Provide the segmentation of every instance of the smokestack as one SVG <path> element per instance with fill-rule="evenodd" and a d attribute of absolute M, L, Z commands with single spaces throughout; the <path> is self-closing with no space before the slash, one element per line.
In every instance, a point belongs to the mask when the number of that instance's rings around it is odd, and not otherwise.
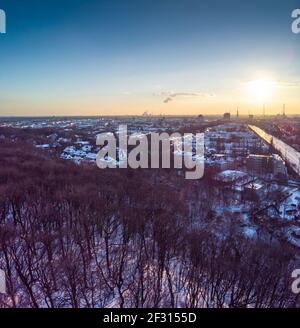
<path fill-rule="evenodd" d="M 283 104 L 283 110 L 282 115 L 285 116 L 286 116 L 286 111 L 285 113 L 286 106 L 287 105 Z"/>

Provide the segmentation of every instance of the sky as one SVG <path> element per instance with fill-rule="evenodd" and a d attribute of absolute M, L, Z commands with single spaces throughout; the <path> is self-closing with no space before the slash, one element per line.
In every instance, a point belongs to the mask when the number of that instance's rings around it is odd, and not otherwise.
<path fill-rule="evenodd" d="M 300 114 L 300 34 L 291 33 L 292 11 L 300 6 L 299 0 L 253 0 L 249 1 L 235 0 L 22 0 L 0 0 L 0 8 L 6 12 L 7 34 L 0 34 L 0 116 L 89 115 L 140 115 L 145 112 L 155 115 L 177 115 L 220 114 L 228 111 L 235 113 L 238 106 L 240 114 L 260 114 L 264 103 L 268 114 L 280 113 L 284 102 L 287 114 Z"/>

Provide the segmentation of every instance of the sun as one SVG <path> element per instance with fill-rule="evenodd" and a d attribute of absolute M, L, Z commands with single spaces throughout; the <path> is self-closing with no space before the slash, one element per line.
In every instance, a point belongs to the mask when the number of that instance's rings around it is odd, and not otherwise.
<path fill-rule="evenodd" d="M 251 101 L 258 102 L 266 102 L 271 101 L 275 85 L 273 81 L 269 80 L 259 79 L 261 80 L 254 80 L 247 83 L 246 89 L 249 97 Z"/>

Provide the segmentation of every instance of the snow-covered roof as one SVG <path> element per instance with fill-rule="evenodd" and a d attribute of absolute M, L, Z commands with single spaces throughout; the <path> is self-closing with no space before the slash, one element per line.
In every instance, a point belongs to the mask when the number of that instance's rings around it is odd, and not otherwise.
<path fill-rule="evenodd" d="M 48 144 L 44 144 L 40 145 L 37 145 L 34 147 L 42 149 L 46 149 L 50 148 L 50 145 Z"/>
<path fill-rule="evenodd" d="M 225 170 L 217 175 L 216 179 L 220 181 L 227 182 L 233 182 L 239 179 L 245 178 L 248 177 L 248 174 L 244 172 L 236 170 Z"/>

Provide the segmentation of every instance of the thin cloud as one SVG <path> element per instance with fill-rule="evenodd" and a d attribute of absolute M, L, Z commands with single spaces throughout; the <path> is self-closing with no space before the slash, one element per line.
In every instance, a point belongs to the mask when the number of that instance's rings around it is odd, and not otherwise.
<path fill-rule="evenodd" d="M 246 82 L 243 82 L 239 88 L 240 89 L 247 89 L 253 82 L 258 81 L 266 81 L 271 87 L 279 89 L 298 88 L 300 87 L 300 81 L 294 81 L 290 82 L 286 81 L 266 80 L 262 80 L 258 79 L 259 80 L 250 80 Z"/>
<path fill-rule="evenodd" d="M 163 96 L 167 96 L 166 97 L 163 101 L 164 103 L 168 103 L 172 101 L 174 101 L 175 98 L 184 98 L 182 97 L 189 98 L 214 98 L 216 95 L 212 93 L 193 92 L 172 92 L 166 93 L 168 92 L 163 92 L 159 95 Z"/>
<path fill-rule="evenodd" d="M 278 83 L 277 81 L 277 86 L 280 88 L 296 88 L 300 87 L 300 81 L 289 82 L 279 81 Z"/>

